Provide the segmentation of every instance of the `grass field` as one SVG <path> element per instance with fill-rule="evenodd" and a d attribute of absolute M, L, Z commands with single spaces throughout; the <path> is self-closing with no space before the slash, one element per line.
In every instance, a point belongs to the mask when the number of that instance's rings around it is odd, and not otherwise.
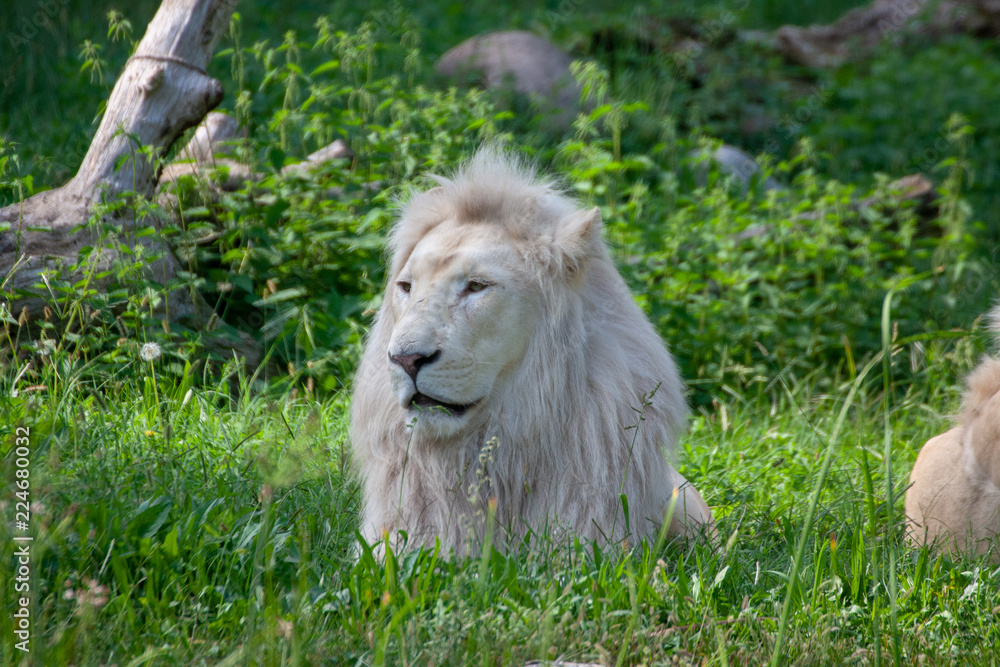
<path fill-rule="evenodd" d="M 536 551 L 503 555 L 491 550 L 456 563 L 430 552 L 398 554 L 383 565 L 352 555 L 358 496 L 346 467 L 344 397 L 230 396 L 228 383 L 209 386 L 155 379 L 155 366 L 135 360 L 135 379 L 99 388 L 79 379 L 80 369 L 54 369 L 45 381 L 52 389 L 9 400 L 10 374 L 5 379 L 4 424 L 31 428 L 33 658 L 36 664 L 508 664 L 550 659 L 624 664 L 763 664 L 776 655 L 791 664 L 988 664 L 997 660 L 997 570 L 987 563 L 953 560 L 903 546 L 899 501 L 915 451 L 926 438 L 944 429 L 957 397 L 954 388 L 899 390 L 889 406 L 860 382 L 846 382 L 827 393 L 811 395 L 805 385 L 789 389 L 774 404 L 730 402 L 695 417 L 679 458 L 682 472 L 700 486 L 718 518 L 719 544 L 679 543 L 612 553 L 583 544 L 548 544 Z M 4 663 L 15 664 L 12 618 L 2 620 Z M 5 562 L 12 563 L 14 546 L 6 521 L 0 538 Z M 8 610 L 15 605 L 9 568 L 2 588 Z M 886 503 L 891 473 L 894 502 Z"/>
<path fill-rule="evenodd" d="M 1000 287 L 996 103 L 1000 84 L 996 43 L 963 38 L 886 47 L 867 61 L 830 71 L 805 71 L 738 40 L 708 44 L 694 76 L 639 46 L 632 8 L 603 3 L 432 4 L 403 10 L 333 3 L 245 2 L 212 67 L 228 89 L 224 105 L 252 130 L 247 151 L 261 170 L 276 169 L 342 135 L 359 155 L 355 169 L 337 167 L 302 180 L 267 177 L 268 199 L 247 188 L 211 204 L 184 190 L 185 222 L 154 225 L 194 273 L 225 326 L 250 330 L 273 356 L 261 375 L 209 355 L 196 332 L 166 334 L 148 302 L 163 287 L 134 281 L 135 257 L 121 251 L 117 288 L 101 295 L 54 275 L 48 287 L 53 311 L 88 318 L 68 336 L 45 326 L 36 342 L 15 334 L 16 310 L 4 313 L 0 344 L 0 556 L 0 665 L 512 665 L 559 660 L 614 665 L 955 665 L 1000 663 L 1000 568 L 988 558 L 948 557 L 904 543 L 903 496 L 918 448 L 949 425 L 961 402 L 962 378 L 990 346 L 979 320 Z M 600 206 L 615 259 L 642 306 L 674 351 L 690 388 L 691 424 L 675 460 L 716 513 L 719 539 L 611 548 L 547 539 L 530 551 L 501 553 L 489 547 L 462 561 L 434 551 L 390 552 L 383 563 L 356 549 L 359 495 L 346 438 L 351 379 L 384 277 L 382 252 L 396 197 L 431 173 L 449 169 L 485 139 L 515 145 L 568 183 L 583 203 Z M 130 39 L 108 39 L 105 3 L 52 3 L 51 22 L 0 64 L 0 204 L 12 202 L 70 177 L 93 131 L 93 117 L 157 3 L 144 0 L 119 8 L 133 25 Z M 533 28 L 597 67 L 584 73 L 615 100 L 556 136 L 480 93 L 445 88 L 429 71 L 439 53 L 473 33 L 497 27 Z M 645 12 L 703 25 L 726 15 L 743 29 L 832 20 L 858 2 L 653 3 Z M 721 139 L 760 152 L 767 172 L 788 186 L 783 195 L 736 191 L 714 171 L 700 181 L 691 151 Z M 884 196 L 887 181 L 914 171 L 928 173 L 941 196 L 935 217 L 922 221 L 910 207 L 851 208 L 853 199 Z M 16 512 L 30 504 L 30 568 L 19 572 Z M 101 45 L 103 80 L 78 55 L 84 38 Z M 0 38 L 8 39 L 40 5 L 0 18 Z M 16 648 L 27 590 L 32 651 Z M 606 54 L 591 39 L 599 28 L 617 36 L 622 48 Z M 754 115 L 776 119 L 769 130 L 746 130 L 744 119 Z M 812 110 L 792 128 L 780 119 L 805 107 Z M 376 195 L 354 187 L 373 179 L 386 184 Z M 0 276 L 0 303 L 17 301 Z"/>

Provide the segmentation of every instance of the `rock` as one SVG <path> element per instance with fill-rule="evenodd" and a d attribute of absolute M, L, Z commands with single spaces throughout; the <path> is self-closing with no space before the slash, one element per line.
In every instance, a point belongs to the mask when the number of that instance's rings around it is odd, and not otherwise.
<path fill-rule="evenodd" d="M 705 161 L 710 160 L 716 164 L 720 172 L 731 177 L 735 186 L 739 188 L 741 194 L 746 194 L 755 175 L 761 174 L 760 167 L 752 156 L 740 149 L 730 145 L 723 144 L 714 151 L 706 155 L 707 149 L 698 149 L 689 153 L 689 157 L 700 158 L 695 172 L 695 176 L 698 183 L 703 186 L 707 183 L 708 171 Z M 761 187 L 764 191 L 773 190 L 785 190 L 784 186 L 772 178 L 767 176 L 761 183 Z"/>
<path fill-rule="evenodd" d="M 523 31 L 503 31 L 476 36 L 465 41 L 448 51 L 437 61 L 435 68 L 438 73 L 449 78 L 462 81 L 473 75 L 478 76 L 480 85 L 487 89 L 502 89 L 507 87 L 534 100 L 543 111 L 550 113 L 553 124 L 564 130 L 570 126 L 580 106 L 581 88 L 570 72 L 572 58 L 547 41 L 531 33 Z"/>

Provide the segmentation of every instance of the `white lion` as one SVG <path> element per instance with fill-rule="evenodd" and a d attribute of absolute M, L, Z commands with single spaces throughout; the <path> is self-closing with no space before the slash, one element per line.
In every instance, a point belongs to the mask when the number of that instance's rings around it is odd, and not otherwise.
<path fill-rule="evenodd" d="M 1000 560 L 1000 550 L 997 539 L 1000 534 L 1000 359 L 987 357 L 969 377 L 963 409 L 956 427 L 928 441 L 921 450 L 913 467 L 904 505 L 908 522 L 908 538 L 914 545 L 935 544 L 947 551 L 985 554 L 992 549 L 994 561 Z M 991 313 L 994 331 L 1000 334 L 1000 306 Z"/>
<path fill-rule="evenodd" d="M 410 546 L 440 543 L 460 554 L 484 538 L 487 523 L 497 528 L 498 547 L 510 540 L 531 540 L 549 530 L 567 528 L 586 538 L 603 542 L 655 536 L 675 493 L 677 500 L 668 535 L 687 535 L 712 524 L 711 512 L 701 496 L 664 458 L 685 427 L 686 408 L 675 363 L 615 269 L 602 238 L 599 209 L 583 210 L 519 160 L 494 148 L 483 148 L 450 179 L 436 177 L 440 186 L 411 197 L 391 235 L 389 280 L 356 377 L 351 419 L 351 437 L 363 484 L 362 536 L 371 544 L 405 531 Z"/>

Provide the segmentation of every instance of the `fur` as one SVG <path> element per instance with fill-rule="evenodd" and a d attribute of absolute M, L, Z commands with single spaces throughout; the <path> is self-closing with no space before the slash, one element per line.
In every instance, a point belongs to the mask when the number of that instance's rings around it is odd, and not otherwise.
<path fill-rule="evenodd" d="M 911 475 L 911 485 L 905 498 L 910 540 L 917 545 L 936 543 L 948 550 L 983 554 L 993 550 L 995 560 L 1000 560 L 1000 551 L 995 550 L 996 537 L 1000 532 L 1000 359 L 987 356 L 969 376 L 962 409 L 955 428 L 931 440 L 922 448 Z M 1000 306 L 990 313 L 991 328 L 1000 340 Z"/>
<path fill-rule="evenodd" d="M 682 383 L 669 352 L 631 296 L 600 237 L 600 216 L 580 211 L 577 204 L 519 159 L 487 146 L 449 178 L 435 177 L 439 187 L 412 196 L 403 207 L 390 239 L 390 270 L 384 299 L 371 330 L 354 385 L 350 435 L 363 487 L 362 537 L 371 544 L 405 531 L 410 545 L 432 545 L 436 539 L 460 554 L 483 538 L 489 512 L 495 511 L 498 542 L 531 540 L 531 536 L 559 526 L 596 541 L 654 536 L 676 487 L 680 499 L 669 531 L 680 534 L 711 522 L 711 514 L 698 493 L 668 464 L 664 451 L 674 448 L 686 422 Z M 418 243 L 445 221 L 470 232 L 481 225 L 513 242 L 529 286 L 521 298 L 532 299 L 540 315 L 521 360 L 500 376 L 472 427 L 446 437 L 407 427 L 408 413 L 393 393 L 387 352 L 398 322 L 389 304 L 393 287 Z M 629 528 L 623 514 L 620 492 L 628 497 Z M 643 395 L 655 394 L 639 418 Z M 522 323 L 494 322 L 493 327 L 527 326 Z"/>

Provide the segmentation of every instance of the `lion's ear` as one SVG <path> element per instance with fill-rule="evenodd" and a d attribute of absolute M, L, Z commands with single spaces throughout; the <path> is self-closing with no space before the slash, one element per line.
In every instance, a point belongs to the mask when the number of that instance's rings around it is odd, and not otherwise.
<path fill-rule="evenodd" d="M 596 253 L 601 241 L 601 235 L 602 221 L 599 207 L 593 209 L 576 211 L 561 220 L 554 239 L 556 250 L 562 257 L 565 266 L 572 270 L 578 270 L 585 262 L 586 258 Z"/>

